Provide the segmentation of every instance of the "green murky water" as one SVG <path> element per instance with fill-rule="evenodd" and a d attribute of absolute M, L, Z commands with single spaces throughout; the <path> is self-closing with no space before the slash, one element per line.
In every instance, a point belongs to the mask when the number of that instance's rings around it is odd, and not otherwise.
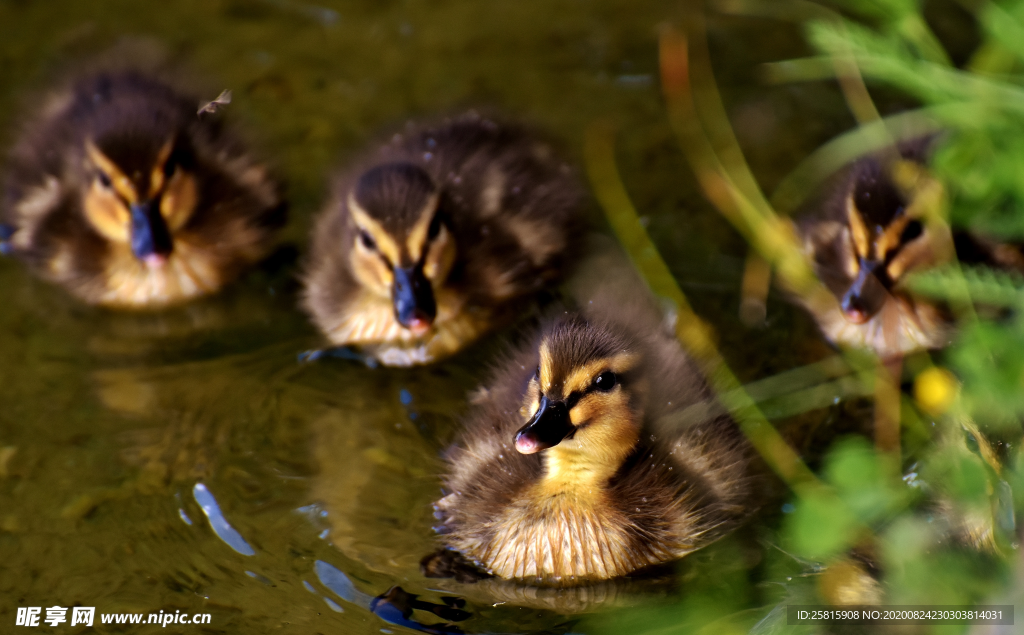
<path fill-rule="evenodd" d="M 85 307 L 6 260 L 0 262 L 0 629 L 11 633 L 17 606 L 96 606 L 98 612 L 211 612 L 211 625 L 180 632 L 337 633 L 406 632 L 369 612 L 365 601 L 396 584 L 435 603 L 442 594 L 465 596 L 473 617 L 460 624 L 466 632 L 587 631 L 587 623 L 554 611 L 513 607 L 506 589 L 441 583 L 420 577 L 417 561 L 433 547 L 430 503 L 439 493 L 440 452 L 453 437 L 457 417 L 501 335 L 442 365 L 417 371 L 374 369 L 336 360 L 301 367 L 295 354 L 318 344 L 317 335 L 298 311 L 289 274 L 255 273 L 218 298 L 159 314 L 121 314 Z M 569 155 L 578 161 L 584 132 L 595 119 L 608 116 L 619 125 L 619 161 L 628 189 L 697 311 L 717 326 L 723 351 L 744 379 L 758 378 L 818 357 L 824 351 L 805 318 L 773 297 L 767 330 L 745 330 L 736 318 L 744 245 L 700 197 L 662 111 L 656 76 L 656 35 L 659 24 L 680 21 L 694 8 L 688 4 L 602 0 L 422 1 L 178 0 L 164 3 L 0 0 L 0 128 L 11 131 L 25 97 L 69 65 L 104 51 L 124 37 L 151 39 L 215 87 L 235 90 L 230 112 L 287 177 L 293 216 L 285 237 L 301 249 L 330 169 L 406 119 L 486 105 L 536 123 L 563 139 Z M 738 134 L 758 175 L 770 189 L 801 157 L 850 123 L 838 92 L 826 85 L 767 88 L 757 81 L 756 64 L 803 53 L 799 30 L 782 22 L 711 16 L 713 58 Z M 721 584 L 721 566 L 737 568 L 736 541 L 725 541 L 685 566 L 685 590 Z M 215 534 L 195 497 L 201 482 L 254 554 L 244 556 Z M 157 627 L 97 627 L 97 632 L 147 632 Z M 418 612 L 416 618 L 431 624 L 440 619 Z M 53 632 L 85 632 L 64 624 Z M 350 587 L 329 574 L 343 571 Z"/>

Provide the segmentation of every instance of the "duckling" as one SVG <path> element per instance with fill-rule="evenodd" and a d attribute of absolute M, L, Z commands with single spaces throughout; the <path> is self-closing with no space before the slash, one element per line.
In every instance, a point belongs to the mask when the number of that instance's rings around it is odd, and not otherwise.
<path fill-rule="evenodd" d="M 950 232 L 925 221 L 922 209 L 895 185 L 892 178 L 893 165 L 881 156 L 869 156 L 858 161 L 831 183 L 831 188 L 798 223 L 798 230 L 818 276 L 836 297 L 836 303 L 826 311 L 818 309 L 812 312 L 825 336 L 834 344 L 871 349 L 884 358 L 900 356 L 916 350 L 942 348 L 951 338 L 950 315 L 945 307 L 914 295 L 903 285 L 909 274 L 941 265 L 952 260 L 955 253 Z M 901 160 L 919 163 L 923 160 L 924 144 L 917 143 L 900 148 Z"/>
<path fill-rule="evenodd" d="M 11 151 L 3 211 L 4 251 L 23 259 L 38 276 L 59 284 L 87 303 L 123 308 L 147 308 L 175 304 L 216 291 L 270 252 L 275 232 L 286 220 L 279 187 L 264 167 L 250 158 L 236 140 L 227 133 L 217 115 L 196 112 L 200 102 L 157 78 L 138 71 L 105 71 L 79 77 L 43 107 L 37 119 L 28 124 Z"/>
<path fill-rule="evenodd" d="M 305 278 L 304 307 L 332 344 L 361 346 L 384 364 L 400 366 L 428 363 L 452 354 L 508 318 L 522 302 L 559 278 L 573 254 L 582 191 L 571 169 L 556 157 L 552 148 L 519 126 L 498 123 L 470 113 L 432 127 L 414 128 L 394 138 L 361 166 L 335 179 L 332 197 L 316 223 Z"/>
<path fill-rule="evenodd" d="M 683 408 L 710 397 L 710 392 L 674 338 L 657 324 L 633 320 L 629 303 L 603 309 L 587 303 L 585 312 L 566 312 L 547 323 L 531 344 L 510 355 L 494 374 L 490 386 L 477 394 L 460 442 L 448 453 L 447 495 L 434 504 L 445 546 L 494 576 L 542 586 L 567 587 L 619 577 L 644 568 L 675 560 L 716 540 L 737 525 L 754 510 L 752 453 L 733 421 L 724 416 L 680 426 L 672 421 Z M 421 565 L 430 573 L 430 556 Z"/>

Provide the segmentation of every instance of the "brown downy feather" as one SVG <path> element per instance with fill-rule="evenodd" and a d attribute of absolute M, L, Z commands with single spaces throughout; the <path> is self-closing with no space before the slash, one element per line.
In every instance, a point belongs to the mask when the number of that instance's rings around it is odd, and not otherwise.
<path fill-rule="evenodd" d="M 219 115 L 195 114 L 200 100 L 184 94 L 161 80 L 138 71 L 117 71 L 86 73 L 55 94 L 25 126 L 10 154 L 2 215 L 6 235 L 5 250 L 24 260 L 37 275 L 59 284 L 86 302 L 118 307 L 137 308 L 169 305 L 214 292 L 271 251 L 275 231 L 285 222 L 284 209 L 278 185 L 223 127 Z M 128 204 L 150 205 L 154 239 L 139 238 Z"/>
<path fill-rule="evenodd" d="M 501 124 L 470 113 L 433 127 L 415 128 L 398 135 L 369 158 L 335 180 L 331 198 L 315 226 L 305 276 L 304 307 L 333 345 L 359 345 L 388 365 L 424 364 L 450 355 L 513 314 L 514 305 L 558 279 L 574 253 L 582 191 L 572 171 L 556 157 L 551 147 L 518 126 Z M 416 305 L 402 314 L 396 289 L 398 269 L 407 270 L 416 283 Z"/>
<path fill-rule="evenodd" d="M 730 418 L 720 417 L 679 428 L 666 423 L 672 414 L 711 395 L 682 349 L 660 322 L 657 311 L 634 293 L 631 298 L 595 297 L 582 311 L 565 313 L 550 320 L 530 343 L 507 357 L 496 369 L 487 388 L 477 393 L 460 442 L 450 452 L 445 497 L 435 503 L 444 543 L 492 575 L 541 585 L 570 586 L 626 575 L 639 569 L 676 559 L 707 545 L 735 527 L 755 509 L 750 448 Z M 540 416 L 540 399 L 563 400 L 572 427 L 567 436 L 536 453 L 522 454 L 532 443 L 516 433 Z"/>

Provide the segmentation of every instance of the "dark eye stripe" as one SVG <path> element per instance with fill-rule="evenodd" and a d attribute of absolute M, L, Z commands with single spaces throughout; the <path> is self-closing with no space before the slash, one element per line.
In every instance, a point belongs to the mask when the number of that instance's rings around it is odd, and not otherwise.
<path fill-rule="evenodd" d="M 376 251 L 377 247 L 376 243 L 372 237 L 367 231 L 360 229 L 359 232 L 359 239 L 365 248 L 372 251 Z"/>
<path fill-rule="evenodd" d="M 920 221 L 916 220 L 911 220 L 905 227 L 900 237 L 900 242 L 905 243 L 909 242 L 920 236 L 923 232 L 923 227 Z"/>
<path fill-rule="evenodd" d="M 427 237 L 428 241 L 435 239 L 439 234 L 441 229 L 442 223 L 440 212 L 435 214 L 428 228 L 428 233 Z"/>
<path fill-rule="evenodd" d="M 573 391 L 565 400 L 567 408 L 571 410 L 576 405 L 582 397 L 593 392 L 607 392 L 613 389 L 620 381 L 620 377 L 616 374 L 610 371 L 605 371 L 598 376 L 587 388 L 581 391 Z"/>
<path fill-rule="evenodd" d="M 573 392 L 567 397 L 566 401 L 566 405 L 567 409 L 572 410 L 578 403 L 581 398 L 585 393 L 577 392 Z"/>

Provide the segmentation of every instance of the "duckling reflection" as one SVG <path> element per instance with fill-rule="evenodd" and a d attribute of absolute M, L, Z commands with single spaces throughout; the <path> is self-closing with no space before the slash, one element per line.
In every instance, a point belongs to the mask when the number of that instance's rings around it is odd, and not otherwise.
<path fill-rule="evenodd" d="M 442 597 L 443 605 L 420 600 L 418 596 L 407 592 L 399 586 L 394 586 L 384 593 L 374 598 L 370 604 L 370 611 L 388 622 L 422 632 L 441 635 L 446 634 L 462 634 L 462 630 L 454 625 L 443 623 L 427 625 L 412 619 L 414 610 L 426 611 L 444 619 L 455 622 L 462 621 L 471 617 L 470 613 L 464 610 L 465 600 L 448 596 Z"/>
<path fill-rule="evenodd" d="M 326 509 L 330 544 L 348 556 L 357 559 L 372 570 L 404 578 L 417 575 L 419 558 L 432 547 L 430 507 L 437 485 L 435 474 L 441 469 L 437 454 L 444 441 L 434 438 L 435 434 L 447 440 L 451 414 L 464 406 L 464 391 L 473 384 L 467 371 L 455 369 L 443 376 L 430 373 L 400 372 L 396 374 L 367 373 L 354 365 L 341 364 L 319 367 L 316 373 L 303 373 L 303 377 L 320 396 L 314 400 L 327 406 L 320 415 L 311 420 L 312 452 L 318 471 L 311 484 L 311 496 Z"/>
<path fill-rule="evenodd" d="M 332 198 L 315 226 L 311 256 L 306 270 L 304 307 L 332 344 L 363 346 L 385 364 L 403 366 L 426 363 L 450 355 L 511 316 L 513 303 L 533 295 L 558 278 L 572 255 L 581 191 L 569 168 L 555 157 L 551 148 L 517 126 L 500 125 L 475 115 L 466 115 L 435 126 L 398 135 L 361 167 L 337 179 Z"/>
<path fill-rule="evenodd" d="M 446 488 L 450 493 L 435 504 L 444 544 L 487 572 L 498 577 L 547 586 L 574 586 L 618 577 L 677 559 L 709 544 L 736 527 L 754 508 L 749 448 L 730 418 L 721 417 L 676 429 L 665 423 L 667 415 L 709 396 L 709 391 L 676 341 L 628 303 L 594 301 L 582 312 L 565 313 L 546 324 L 535 342 L 507 358 L 474 403 L 461 442 L 450 452 Z"/>
<path fill-rule="evenodd" d="M 252 160 L 212 114 L 196 115 L 197 101 L 156 78 L 134 71 L 117 71 L 84 76 L 56 96 L 26 128 L 11 153 L 2 221 L 7 225 L 5 250 L 25 261 L 35 274 L 61 285 L 88 303 L 127 308 L 152 307 L 178 303 L 216 291 L 271 251 L 275 230 L 285 221 L 278 185 Z"/>
<path fill-rule="evenodd" d="M 815 317 L 826 337 L 836 344 L 874 349 L 882 357 L 901 355 L 920 349 L 940 348 L 950 339 L 949 314 L 943 307 L 913 295 L 905 288 L 904 283 L 909 274 L 949 262 L 954 256 L 953 243 L 948 231 L 925 221 L 924 210 L 899 189 L 892 179 L 892 170 L 899 166 L 881 156 L 870 156 L 857 162 L 833 183 L 833 190 L 814 211 L 801 219 L 799 226 L 806 252 L 812 259 L 817 274 L 839 301 L 833 311 L 816 313 Z M 901 148 L 901 160 L 916 164 L 923 160 L 925 148 L 923 142 Z"/>
<path fill-rule="evenodd" d="M 283 474 L 307 476 L 304 460 L 308 449 L 305 438 L 286 431 L 322 414 L 326 409 L 320 394 L 290 382 L 292 342 L 248 353 L 160 366 L 120 366 L 91 373 L 99 402 L 117 418 L 128 423 L 114 438 L 121 446 L 120 459 L 135 470 L 132 486 L 144 491 L 157 491 L 227 475 L 244 483 L 250 492 L 261 491 Z M 261 460 L 258 448 L 266 438 L 274 438 L 275 458 Z"/>

